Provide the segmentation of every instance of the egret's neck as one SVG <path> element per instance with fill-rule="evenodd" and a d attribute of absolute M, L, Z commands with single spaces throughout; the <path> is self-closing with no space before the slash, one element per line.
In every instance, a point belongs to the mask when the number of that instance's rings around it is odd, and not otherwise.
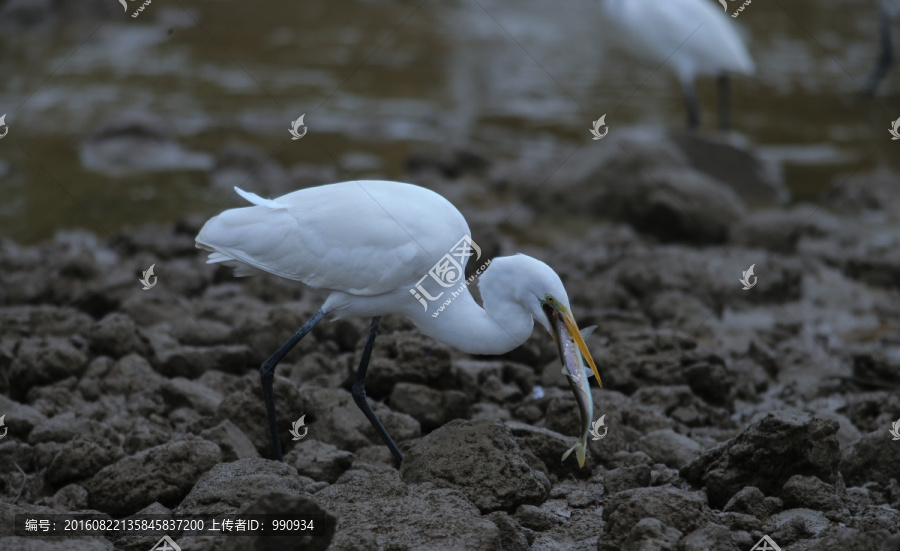
<path fill-rule="evenodd" d="M 421 308 L 416 309 L 415 313 L 408 316 L 423 333 L 438 341 L 464 352 L 472 354 L 497 355 L 505 353 L 519 346 L 527 340 L 532 333 L 534 321 L 531 314 L 518 304 L 507 301 L 491 301 L 489 296 L 484 297 L 486 309 L 478 305 L 470 293 L 467 286 L 454 297 L 449 291 L 440 301 L 430 304 L 427 311 Z M 450 299 L 449 305 L 444 303 Z"/>

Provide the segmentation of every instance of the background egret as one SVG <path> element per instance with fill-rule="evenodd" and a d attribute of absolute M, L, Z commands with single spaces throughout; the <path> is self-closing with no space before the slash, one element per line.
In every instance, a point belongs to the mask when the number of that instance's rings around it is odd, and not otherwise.
<path fill-rule="evenodd" d="M 485 308 L 478 305 L 463 282 L 465 274 L 457 273 L 452 301 L 437 314 L 411 292 L 434 267 L 452 268 L 451 264 L 438 264 L 471 234 L 464 218 L 452 204 L 435 192 L 413 185 L 387 181 L 342 182 L 300 190 L 275 199 L 265 199 L 236 188 L 237 192 L 255 206 L 228 210 L 206 222 L 196 238 L 196 246 L 211 251 L 208 262 L 233 266 L 237 276 L 251 275 L 256 269 L 303 283 L 327 297 L 318 312 L 259 368 L 276 459 L 283 459 L 272 388 L 276 364 L 324 317 L 364 316 L 373 318 L 352 391 L 354 399 L 398 461 L 402 461 L 402 454 L 366 400 L 365 385 L 366 371 L 381 314 L 400 314 L 411 320 L 424 334 L 464 352 L 475 354 L 503 354 L 524 343 L 532 333 L 534 318 L 545 327 L 557 343 L 570 337 L 599 380 L 599 374 L 571 313 L 567 293 L 557 274 L 543 262 L 525 255 L 496 258 L 477 280 Z M 576 354 L 561 354 L 564 367 L 574 372 L 582 365 Z M 584 439 L 576 443 L 580 466 L 584 461 Z"/>
<path fill-rule="evenodd" d="M 675 74 L 681 86 L 688 110 L 688 128 L 696 128 L 700 122 L 700 109 L 694 83 L 696 75 L 712 75 L 718 77 L 719 103 L 719 129 L 724 130 L 730 129 L 729 73 L 754 74 L 755 66 L 742 40 L 726 14 L 715 4 L 708 0 L 668 0 L 664 2 L 653 0 L 605 0 L 605 12 L 616 26 L 621 45 L 635 56 L 658 67 L 664 65 Z"/>
<path fill-rule="evenodd" d="M 864 92 L 870 97 L 874 95 L 881 83 L 888 73 L 893 62 L 892 20 L 900 14 L 900 0 L 878 0 L 879 16 L 879 52 L 876 62 L 864 86 Z"/>

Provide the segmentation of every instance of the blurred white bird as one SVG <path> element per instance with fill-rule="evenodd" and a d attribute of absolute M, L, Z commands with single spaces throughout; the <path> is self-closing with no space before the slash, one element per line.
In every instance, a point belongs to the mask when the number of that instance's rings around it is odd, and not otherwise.
<path fill-rule="evenodd" d="M 236 188 L 236 192 L 255 206 L 228 210 L 208 220 L 195 239 L 198 247 L 211 251 L 207 263 L 224 263 L 235 268 L 237 276 L 249 275 L 257 269 L 300 282 L 326 296 L 319 311 L 259 368 L 276 459 L 283 459 L 273 396 L 274 371 L 279 361 L 324 317 L 367 316 L 373 319 L 352 390 L 353 398 L 399 462 L 403 456 L 367 402 L 364 385 L 367 367 L 381 315 L 398 314 L 410 319 L 424 334 L 466 353 L 491 355 L 506 353 L 525 342 L 532 333 L 535 318 L 557 342 L 572 339 L 600 382 L 599 374 L 570 310 L 567 293 L 558 275 L 542 261 L 523 255 L 494 258 L 478 280 L 484 307 L 478 306 L 465 284 L 453 286 L 453 300 L 436 316 L 429 312 L 427 303 L 416 298 L 414 290 L 449 255 L 470 232 L 465 219 L 451 203 L 432 191 L 414 185 L 387 181 L 363 181 L 339 183 L 300 190 L 272 200 Z M 562 359 L 564 365 L 576 361 L 578 357 Z"/>
<path fill-rule="evenodd" d="M 879 31 L 880 45 L 878 58 L 864 86 L 864 92 L 872 98 L 889 71 L 893 62 L 892 20 L 900 15 L 900 0 L 877 0 L 879 11 Z"/>
<path fill-rule="evenodd" d="M 718 77 L 719 91 L 719 129 L 727 131 L 730 127 L 729 86 L 729 72 L 750 75 L 755 71 L 754 63 L 730 19 L 712 0 L 605 0 L 605 12 L 614 25 L 623 47 L 637 57 L 657 67 L 664 65 L 674 72 L 681 86 L 688 110 L 688 128 L 696 128 L 700 122 L 700 109 L 693 81 L 697 75 L 710 75 Z"/>

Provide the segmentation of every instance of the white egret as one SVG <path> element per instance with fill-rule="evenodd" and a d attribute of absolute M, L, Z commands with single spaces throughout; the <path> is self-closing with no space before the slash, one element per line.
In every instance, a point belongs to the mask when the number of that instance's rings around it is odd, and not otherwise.
<path fill-rule="evenodd" d="M 738 33 L 721 7 L 710 0 L 605 0 L 605 11 L 611 22 L 616 24 L 622 46 L 636 57 L 656 66 L 666 65 L 678 78 L 687 106 L 689 128 L 696 128 L 700 121 L 700 109 L 693 81 L 697 75 L 710 75 L 718 77 L 719 105 L 719 130 L 727 130 L 730 126 L 729 87 L 729 72 L 750 75 L 755 72 L 755 65 Z"/>
<path fill-rule="evenodd" d="M 900 0 L 878 0 L 879 14 L 879 31 L 880 43 L 879 54 L 875 65 L 864 86 L 864 92 L 871 98 L 889 71 L 893 61 L 893 46 L 891 25 L 893 18 L 900 16 Z"/>
<path fill-rule="evenodd" d="M 259 368 L 276 460 L 282 459 L 273 392 L 274 371 L 279 361 L 324 317 L 369 316 L 373 318 L 351 394 L 399 463 L 403 456 L 366 400 L 365 383 L 366 371 L 381 315 L 398 314 L 409 319 L 426 335 L 466 353 L 486 355 L 503 354 L 522 344 L 531 335 L 535 318 L 558 343 L 573 341 L 600 383 L 599 374 L 570 310 L 567 293 L 558 275 L 547 264 L 526 255 L 494 258 L 478 280 L 484 307 L 478 305 L 469 292 L 462 272 L 472 248 L 466 220 L 450 202 L 430 190 L 413 185 L 387 181 L 340 182 L 301 190 L 270 200 L 236 188 L 236 192 L 255 206 L 227 210 L 207 221 L 196 238 L 197 247 L 211 251 L 208 262 L 231 265 L 239 277 L 259 270 L 300 282 L 325 296 L 317 313 Z M 579 355 L 570 353 L 561 358 L 565 367 L 574 374 Z M 575 446 L 580 464 L 584 460 L 583 439 Z M 455 262 L 463 242 L 462 262 Z"/>

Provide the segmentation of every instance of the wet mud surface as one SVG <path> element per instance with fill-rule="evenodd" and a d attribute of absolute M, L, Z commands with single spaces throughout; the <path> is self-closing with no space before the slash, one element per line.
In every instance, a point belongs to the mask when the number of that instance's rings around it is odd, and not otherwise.
<path fill-rule="evenodd" d="M 286 461 L 272 462 L 257 367 L 318 309 L 321 299 L 294 283 L 267 276 L 237 279 L 226 268 L 209 266 L 192 241 L 205 216 L 122 231 L 106 240 L 85 232 L 64 232 L 34 247 L 0 239 L 0 411 L 10 432 L 0 442 L 0 546 L 4 549 L 68 549 L 66 541 L 14 537 L 12 518 L 21 513 L 91 511 L 121 519 L 141 512 L 173 516 L 251 511 L 327 512 L 333 520 L 327 535 L 304 543 L 303 549 L 749 550 L 766 533 L 786 551 L 900 548 L 900 445 L 888 431 L 900 414 L 900 242 L 896 173 L 859 175 L 814 204 L 783 204 L 780 183 L 750 151 L 722 142 L 674 136 L 626 142 L 620 151 L 572 158 L 548 186 L 531 179 L 528 164 L 496 164 L 475 152 L 419 153 L 409 159 L 407 180 L 437 190 L 461 208 L 486 256 L 531 253 L 560 272 L 580 326 L 599 325 L 587 341 L 603 378 L 602 390 L 591 380 L 596 416 L 605 415 L 608 434 L 590 443 L 586 466 L 560 459 L 579 431 L 578 411 L 549 335 L 539 328 L 525 345 L 501 357 L 470 357 L 426 338 L 403 318 L 384 317 L 369 369 L 368 393 L 374 408 L 407 457 L 398 467 L 348 392 L 368 327 L 368 319 L 321 323 L 284 359 L 277 371 L 275 388 Z M 184 550 L 263 548 L 246 539 L 184 536 L 178 540 Z M 150 549 L 151 538 L 79 539 L 80 549 Z M 722 151 L 745 167 L 739 178 L 722 178 Z M 301 441 L 291 440 L 290 423 L 304 414 L 308 433 Z M 158 284 L 144 291 L 137 279 L 153 263 Z M 758 281 L 746 291 L 737 280 L 752 263 Z M 262 178 L 252 190 L 266 196 L 284 191 Z"/>

